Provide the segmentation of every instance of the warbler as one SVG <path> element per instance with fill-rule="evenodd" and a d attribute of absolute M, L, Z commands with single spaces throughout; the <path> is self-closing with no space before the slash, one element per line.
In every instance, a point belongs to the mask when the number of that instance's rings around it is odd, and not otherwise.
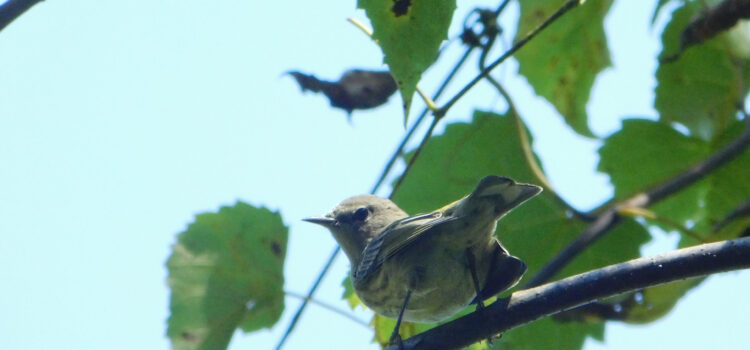
<path fill-rule="evenodd" d="M 472 193 L 444 207 L 430 213 L 409 216 L 390 200 L 372 195 L 361 195 L 345 199 L 324 216 L 303 219 L 327 227 L 342 248 L 351 263 L 350 277 L 356 294 L 366 306 L 385 317 L 397 319 L 397 324 L 391 339 L 392 344 L 401 341 L 398 331 L 401 321 L 428 323 L 443 321 L 472 303 L 481 309 L 484 300 L 514 286 L 526 271 L 525 263 L 508 252 L 494 236 L 497 221 L 514 208 L 542 191 L 541 187 L 516 182 L 510 178 L 491 175 L 482 179 Z"/>

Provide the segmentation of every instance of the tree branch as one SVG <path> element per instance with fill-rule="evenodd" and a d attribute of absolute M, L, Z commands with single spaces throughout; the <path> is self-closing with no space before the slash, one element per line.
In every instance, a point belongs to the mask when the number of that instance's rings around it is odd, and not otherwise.
<path fill-rule="evenodd" d="M 621 222 L 619 211 L 620 207 L 648 207 L 689 186 L 731 161 L 747 149 L 750 144 L 750 119 L 746 118 L 745 128 L 739 137 L 717 152 L 663 184 L 648 190 L 620 203 L 611 206 L 601 214 L 586 229 L 578 238 L 565 248 L 552 259 L 527 283 L 526 287 L 536 286 L 548 281 L 583 251 Z"/>
<path fill-rule="evenodd" d="M 750 237 L 700 245 L 650 257 L 641 258 L 595 270 L 567 278 L 560 281 L 513 293 L 509 298 L 501 299 L 482 310 L 473 313 L 410 338 L 403 342 L 403 349 L 448 349 L 464 347 L 493 335 L 504 332 L 535 320 L 555 314 L 571 308 L 597 300 L 666 283 L 727 271 L 750 268 Z M 399 346 L 391 346 L 389 350 L 397 350 Z"/>
<path fill-rule="evenodd" d="M 453 105 L 475 85 L 482 79 L 489 75 L 491 71 L 511 56 L 547 27 L 560 18 L 564 14 L 580 5 L 581 0 L 568 0 L 554 13 L 536 28 L 514 44 L 511 48 L 490 64 L 487 68 L 483 70 L 471 81 L 455 95 L 443 106 L 433 113 L 436 119 L 441 119 Z"/>
<path fill-rule="evenodd" d="M 424 108 L 420 114 L 389 159 L 381 174 L 375 184 L 372 188 L 370 193 L 374 194 L 380 188 L 399 156 L 401 156 L 406 145 L 411 138 L 416 129 L 421 125 L 429 110 L 428 108 Z M 468 58 L 474 48 L 469 46 L 448 75 L 443 81 L 438 89 L 431 99 L 436 100 L 441 96 L 445 89 L 455 76 Z"/>
<path fill-rule="evenodd" d="M 1 31 L 14 20 L 25 12 L 32 7 L 43 0 L 9 0 L 0 7 L 0 31 Z"/>

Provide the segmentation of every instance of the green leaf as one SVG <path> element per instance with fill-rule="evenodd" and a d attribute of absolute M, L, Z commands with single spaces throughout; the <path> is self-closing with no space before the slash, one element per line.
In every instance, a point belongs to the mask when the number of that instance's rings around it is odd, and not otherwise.
<path fill-rule="evenodd" d="M 653 26 L 659 14 L 663 7 L 671 1 L 672 0 L 658 0 L 652 15 L 651 20 L 651 25 Z"/>
<path fill-rule="evenodd" d="M 598 170 L 609 175 L 612 183 L 615 187 L 615 199 L 622 200 L 628 198 L 645 189 L 659 185 L 706 157 L 709 151 L 705 142 L 697 138 L 682 135 L 668 125 L 646 120 L 630 119 L 623 121 L 621 130 L 608 137 L 599 151 L 600 159 Z M 699 184 L 682 191 L 670 199 L 658 203 L 649 209 L 660 215 L 682 223 L 700 217 L 699 199 L 705 195 L 705 185 Z"/>
<path fill-rule="evenodd" d="M 355 292 L 350 278 L 348 276 L 343 280 L 342 285 L 344 288 L 344 292 L 341 298 L 347 301 L 351 309 L 353 309 L 358 306 L 366 307 L 361 301 Z"/>
<path fill-rule="evenodd" d="M 257 208 L 238 201 L 234 206 L 221 208 L 218 213 L 199 214 L 186 230 L 178 235 L 176 243 L 166 265 L 169 271 L 168 284 L 171 290 L 170 311 L 167 334 L 171 340 L 174 349 L 225 349 L 237 327 L 247 332 L 269 327 L 277 322 L 284 308 L 283 267 L 287 244 L 288 229 L 284 225 L 279 214 L 264 208 Z"/>
<path fill-rule="evenodd" d="M 642 301 L 636 305 L 627 310 L 627 317 L 622 321 L 635 324 L 641 324 L 651 322 L 660 318 L 668 314 L 681 298 L 690 290 L 702 282 L 705 278 L 696 278 L 662 285 L 646 289 L 642 293 Z"/>
<path fill-rule="evenodd" d="M 654 187 L 667 181 L 721 149 L 737 137 L 743 129 L 742 123 L 736 120 L 730 122 L 727 128 L 711 142 L 681 134 L 664 123 L 634 119 L 624 121 L 620 131 L 606 139 L 600 153 L 599 170 L 608 173 L 615 188 L 615 198 L 621 200 L 630 197 L 645 189 Z M 689 236 L 682 236 L 680 246 L 689 246 L 704 242 L 735 238 L 745 230 L 739 226 L 733 226 L 714 234 L 711 227 L 737 206 L 750 198 L 750 183 L 745 175 L 750 167 L 750 152 L 746 151 L 728 164 L 718 169 L 700 181 L 649 208 L 659 216 L 691 228 L 703 238 L 700 242 Z M 625 321 L 635 323 L 650 322 L 668 313 L 685 293 L 699 284 L 701 280 L 690 280 L 647 289 L 643 293 L 643 302 L 628 312 Z"/>
<path fill-rule="evenodd" d="M 392 74 L 398 85 L 402 97 L 405 122 L 408 114 L 412 98 L 422 74 L 436 59 L 440 45 L 447 37 L 448 30 L 456 4 L 455 0 L 422 1 L 410 0 L 358 0 L 357 7 L 365 11 L 373 26 L 373 38 L 379 45 L 384 54 L 384 61 L 389 67 Z"/>
<path fill-rule="evenodd" d="M 745 75 L 749 61 L 735 57 L 732 47 L 736 46 L 725 33 L 699 44 L 686 49 L 676 61 L 659 65 L 656 73 L 657 83 L 654 106 L 660 114 L 660 120 L 667 122 L 677 122 L 687 127 L 692 135 L 708 140 L 721 133 L 734 118 L 737 104 L 747 92 Z M 677 53 L 680 47 L 680 37 L 683 30 L 701 8 L 700 2 L 689 2 L 674 12 L 671 20 L 665 29 L 662 36 L 663 51 L 661 56 L 665 57 Z"/>
<path fill-rule="evenodd" d="M 394 199 L 397 204 L 411 214 L 433 210 L 464 196 L 471 191 L 482 177 L 491 174 L 508 176 L 518 181 L 534 183 L 535 179 L 523 157 L 520 142 L 514 120 L 510 117 L 490 113 L 476 112 L 471 123 L 459 123 L 448 125 L 443 135 L 430 139 L 401 186 Z M 587 226 L 577 218 L 570 218 L 550 193 L 543 192 L 508 215 L 499 222 L 497 234 L 509 251 L 526 262 L 529 268 L 526 279 L 532 275 L 555 254 L 577 237 Z M 562 276 L 581 272 L 634 258 L 639 256 L 639 246 L 650 238 L 641 226 L 631 221 L 627 221 L 594 245 L 563 271 Z M 512 345 L 514 349 L 543 349 L 551 339 L 555 339 L 556 349 L 578 349 L 587 336 L 601 338 L 604 324 L 568 325 L 561 326 L 549 320 L 541 320 L 506 333 L 499 342 Z M 379 335 L 387 337 L 392 329 L 376 329 Z M 469 306 L 463 313 L 474 311 L 474 306 Z"/>
<path fill-rule="evenodd" d="M 526 77 L 536 93 L 552 103 L 570 127 L 578 133 L 585 136 L 593 136 L 588 126 L 586 107 L 596 75 L 610 64 L 609 53 L 603 27 L 603 21 L 612 3 L 610 0 L 588 1 L 563 16 L 516 53 L 515 57 L 519 62 L 519 73 Z M 516 40 L 524 36 L 539 25 L 561 6 L 562 0 L 538 0 L 536 1 L 520 1 L 521 15 L 518 25 Z"/>
<path fill-rule="evenodd" d="M 623 121 L 621 130 L 607 138 L 599 151 L 601 157 L 598 169 L 609 175 L 612 183 L 615 187 L 615 198 L 621 200 L 632 196 L 646 189 L 658 186 L 704 160 L 710 155 L 718 151 L 740 135 L 744 127 L 740 121 L 734 120 L 728 126 L 714 141 L 708 142 L 696 137 L 684 136 L 666 124 L 645 120 L 632 119 Z M 710 236 L 710 227 L 750 196 L 750 183 L 741 174 L 746 174 L 750 166 L 750 152 L 744 152 L 728 164 L 716 170 L 705 178 L 649 208 L 658 215 L 682 224 L 691 223 L 708 241 L 716 240 Z M 685 237 L 692 244 L 698 243 Z"/>

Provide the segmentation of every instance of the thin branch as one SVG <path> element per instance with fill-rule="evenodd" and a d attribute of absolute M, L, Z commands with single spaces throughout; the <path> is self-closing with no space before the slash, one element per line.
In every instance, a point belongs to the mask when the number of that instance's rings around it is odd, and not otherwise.
<path fill-rule="evenodd" d="M 425 134 L 422 140 L 419 145 L 414 152 L 401 176 L 397 180 L 392 189 L 389 199 L 392 199 L 395 194 L 411 169 L 416 160 L 419 156 L 424 147 L 434 131 L 435 128 L 440 119 L 438 118 L 434 118 L 428 130 Z"/>
<path fill-rule="evenodd" d="M 286 340 L 291 333 L 295 326 L 302 313 L 308 304 L 323 278 L 337 256 L 341 249 L 341 248 L 338 244 L 333 251 L 318 277 L 311 288 L 308 292 L 302 303 L 296 312 L 291 321 L 284 334 L 275 348 L 277 350 L 281 349 Z"/>
<path fill-rule="evenodd" d="M 692 238 L 701 243 L 708 243 L 708 240 L 695 231 L 677 222 L 666 217 L 661 216 L 650 210 L 640 207 L 632 207 L 620 206 L 618 209 L 618 214 L 627 217 L 640 217 L 663 225 L 664 226 L 669 227 L 680 232 L 684 235 Z"/>
<path fill-rule="evenodd" d="M 289 296 L 294 297 L 303 301 L 307 301 L 310 303 L 320 306 L 320 307 L 337 314 L 347 318 L 352 321 L 368 329 L 371 329 L 369 323 L 361 320 L 350 313 L 329 304 L 307 296 L 293 292 L 289 291 L 285 291 L 285 294 Z"/>
<path fill-rule="evenodd" d="M 508 112 L 514 119 L 519 137 L 520 145 L 526 162 L 532 173 L 542 185 L 547 193 L 550 193 L 558 203 L 562 205 L 566 210 L 582 220 L 589 222 L 595 219 L 591 216 L 578 210 L 571 205 L 560 196 L 549 181 L 534 156 L 525 126 L 508 92 L 503 88 L 504 87 L 489 74 L 486 78 L 496 89 L 501 94 L 508 104 Z"/>
<path fill-rule="evenodd" d="M 394 165 L 399 156 L 401 156 L 406 145 L 411 139 L 412 135 L 420 125 L 430 110 L 425 107 L 419 116 L 402 140 L 388 161 L 375 184 L 370 192 L 374 194 L 380 187 Z M 433 96 L 433 100 L 437 99 L 441 96 L 445 89 L 455 76 L 468 58 L 474 48 L 468 47 L 455 66 L 444 80 L 436 92 Z"/>
<path fill-rule="evenodd" d="M 582 0 L 568 0 L 554 13 L 541 24 L 516 43 L 507 51 L 483 70 L 443 106 L 434 112 L 435 117 L 439 119 L 443 117 L 452 106 L 475 85 L 482 79 L 486 77 L 492 70 L 511 56 L 517 51 L 548 26 L 566 13 L 579 5 Z"/>
<path fill-rule="evenodd" d="M 29 9 L 35 5 L 44 0 L 9 0 L 0 7 L 0 32 L 13 21 Z"/>
<path fill-rule="evenodd" d="M 467 346 L 490 336 L 504 332 L 530 322 L 597 300 L 666 283 L 728 271 L 750 268 L 750 237 L 737 239 L 696 246 L 650 257 L 641 258 L 595 270 L 530 289 L 515 292 L 509 298 L 501 299 L 481 310 L 412 337 L 404 341 L 402 349 L 452 349 Z M 390 350 L 399 349 L 399 346 L 391 346 Z"/>
<path fill-rule="evenodd" d="M 690 168 L 663 184 L 635 196 L 619 204 L 612 205 L 601 214 L 578 238 L 565 248 L 552 259 L 528 282 L 527 287 L 536 286 L 548 281 L 584 250 L 621 222 L 621 217 L 618 213 L 618 207 L 622 206 L 639 207 L 648 207 L 693 184 L 732 160 L 747 149 L 750 144 L 750 119 L 746 118 L 745 128 L 740 136 L 720 150 L 707 158 L 702 162 Z"/>

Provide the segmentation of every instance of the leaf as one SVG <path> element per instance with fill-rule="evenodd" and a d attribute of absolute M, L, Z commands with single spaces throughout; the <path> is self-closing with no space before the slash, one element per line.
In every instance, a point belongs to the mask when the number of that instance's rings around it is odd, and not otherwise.
<path fill-rule="evenodd" d="M 686 126 L 692 135 L 708 141 L 722 132 L 734 118 L 737 104 L 747 92 L 747 67 L 750 63 L 747 59 L 740 59 L 733 54 L 733 45 L 725 33 L 691 48 L 682 53 L 674 62 L 660 64 L 656 73 L 657 83 L 654 106 L 660 114 L 660 120 L 670 123 L 676 122 Z M 680 51 L 682 31 L 701 8 L 699 2 L 690 2 L 675 11 L 662 36 L 663 51 L 662 58 Z"/>
<path fill-rule="evenodd" d="M 663 7 L 671 1 L 672 0 L 658 0 L 655 8 L 652 15 L 651 20 L 651 25 L 653 26 L 659 14 Z"/>
<path fill-rule="evenodd" d="M 612 183 L 615 187 L 615 199 L 622 200 L 628 198 L 647 188 L 657 186 L 705 158 L 709 151 L 705 142 L 697 138 L 684 136 L 666 124 L 640 119 L 623 120 L 621 130 L 607 138 L 599 151 L 600 159 L 598 170 L 609 175 Z M 700 217 L 699 199 L 706 193 L 703 183 L 691 187 L 649 208 L 660 215 L 681 223 Z"/>
<path fill-rule="evenodd" d="M 343 280 L 342 285 L 344 288 L 344 292 L 341 298 L 348 302 L 350 309 L 354 309 L 358 306 L 366 307 L 361 301 L 355 292 L 350 278 L 348 276 Z"/>
<path fill-rule="evenodd" d="M 744 127 L 741 122 L 736 120 L 730 123 L 727 129 L 711 143 L 698 138 L 683 135 L 665 124 L 646 120 L 631 119 L 623 121 L 622 129 L 609 137 L 599 151 L 601 157 L 598 169 L 608 174 L 615 189 L 615 199 L 622 200 L 632 196 L 645 189 L 654 187 L 667 181 L 721 149 L 737 137 L 742 131 Z M 750 167 L 750 152 L 744 152 L 731 162 L 715 171 L 697 183 L 649 208 L 658 215 L 683 224 L 691 223 L 698 231 L 704 234 L 706 240 L 715 240 L 709 237 L 711 228 L 735 208 L 750 197 L 750 183 L 742 176 Z"/>
<path fill-rule="evenodd" d="M 411 214 L 433 210 L 464 196 L 471 191 L 482 177 L 491 174 L 507 176 L 521 182 L 535 183 L 535 179 L 524 160 L 516 127 L 512 118 L 491 113 L 476 112 L 471 123 L 457 123 L 448 125 L 443 135 L 431 138 L 402 184 L 394 199 L 397 204 Z M 549 193 L 543 192 L 509 214 L 499 222 L 497 235 L 509 251 L 526 262 L 529 268 L 526 279 L 534 273 L 555 254 L 568 244 L 582 232 L 586 225 L 578 219 L 568 217 L 565 210 Z M 562 275 L 568 275 L 639 257 L 639 246 L 648 240 L 648 235 L 641 226 L 631 221 L 627 221 L 608 236 L 599 241 L 563 271 Z M 561 326 L 548 320 L 542 320 L 508 332 L 498 341 L 519 349 L 542 349 L 554 338 L 557 349 L 578 349 L 588 335 L 601 338 L 604 324 L 570 325 Z M 389 336 L 391 330 L 377 328 L 378 336 Z M 468 306 L 463 313 L 474 311 L 474 306 Z"/>
<path fill-rule="evenodd" d="M 609 52 L 603 26 L 604 19 L 612 3 L 611 0 L 588 1 L 563 16 L 516 53 L 515 57 L 519 63 L 519 74 L 524 75 L 537 94 L 543 97 L 553 104 L 569 126 L 578 133 L 585 136 L 593 136 L 588 126 L 586 107 L 596 75 L 610 64 Z M 536 1 L 520 1 L 521 11 L 516 37 L 516 41 L 538 26 L 561 6 L 561 0 L 538 0 Z"/>
<path fill-rule="evenodd" d="M 628 309 L 626 313 L 628 315 L 623 320 L 628 323 L 637 324 L 641 324 L 651 322 L 660 318 L 669 313 L 681 298 L 691 289 L 695 287 L 705 280 L 705 278 L 692 279 L 675 282 L 646 289 L 642 292 L 642 301 L 633 307 Z"/>
<path fill-rule="evenodd" d="M 287 244 L 288 229 L 283 225 L 280 215 L 263 208 L 257 208 L 238 201 L 234 206 L 221 208 L 218 213 L 200 213 L 184 232 L 179 234 L 171 255 L 166 264 L 169 272 L 168 284 L 171 290 L 170 303 L 170 314 L 167 333 L 174 349 L 225 349 L 237 327 L 247 332 L 268 328 L 277 322 L 284 308 L 283 267 Z"/>
<path fill-rule="evenodd" d="M 737 137 L 743 129 L 742 123 L 736 120 L 732 121 L 723 133 L 711 142 L 681 134 L 664 123 L 644 120 L 631 119 L 623 122 L 621 130 L 607 139 L 599 151 L 601 159 L 598 170 L 608 173 L 615 188 L 615 198 L 621 200 L 630 197 L 642 190 L 664 183 L 722 148 Z M 713 234 L 713 226 L 750 197 L 750 183 L 745 175 L 750 167 L 750 152 L 745 151 L 730 163 L 718 169 L 700 181 L 649 208 L 658 215 L 691 228 L 702 236 L 703 241 L 715 241 L 737 237 L 744 232 L 744 228 L 737 225 Z M 702 280 L 690 280 L 647 289 L 643 293 L 643 302 L 628 312 L 625 322 L 641 323 L 652 321 L 665 315 L 687 291 L 696 286 Z M 688 246 L 702 243 L 689 236 L 683 236 L 679 246 Z"/>
<path fill-rule="evenodd" d="M 379 44 L 384 55 L 384 61 L 388 66 L 399 87 L 402 97 L 405 122 L 407 118 L 412 98 L 422 74 L 436 59 L 440 45 L 447 37 L 448 30 L 456 4 L 456 0 L 421 1 L 413 0 L 358 0 L 357 7 L 365 11 L 373 26 L 373 39 Z"/>
<path fill-rule="evenodd" d="M 343 109 L 351 116 L 351 112 L 355 109 L 371 109 L 384 104 L 397 88 L 395 81 L 388 71 L 374 71 L 356 69 L 345 72 L 337 83 L 324 80 L 320 80 L 314 76 L 295 71 L 289 71 L 290 75 L 295 78 L 302 91 L 322 92 L 329 99 L 331 106 Z"/>

